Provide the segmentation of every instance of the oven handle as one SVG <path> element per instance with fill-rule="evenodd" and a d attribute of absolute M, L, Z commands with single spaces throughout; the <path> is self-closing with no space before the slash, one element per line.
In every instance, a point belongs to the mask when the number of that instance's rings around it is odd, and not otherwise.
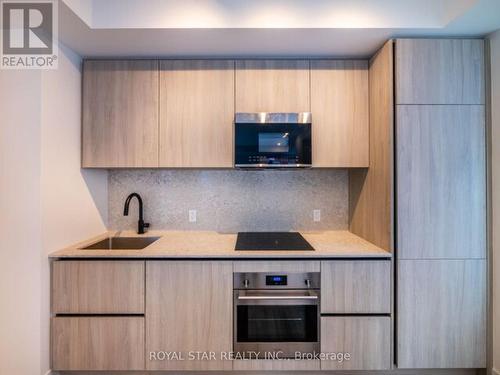
<path fill-rule="evenodd" d="M 239 301 L 240 300 L 314 300 L 318 299 L 318 296 L 314 295 L 300 295 L 298 296 L 238 296 Z"/>

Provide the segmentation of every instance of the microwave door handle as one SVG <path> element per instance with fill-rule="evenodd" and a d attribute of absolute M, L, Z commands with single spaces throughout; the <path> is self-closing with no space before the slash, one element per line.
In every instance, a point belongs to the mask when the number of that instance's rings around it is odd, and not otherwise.
<path fill-rule="evenodd" d="M 310 295 L 306 296 L 305 295 L 301 295 L 299 296 L 238 296 L 239 301 L 240 300 L 314 300 L 318 299 L 318 296 L 314 295 Z"/>

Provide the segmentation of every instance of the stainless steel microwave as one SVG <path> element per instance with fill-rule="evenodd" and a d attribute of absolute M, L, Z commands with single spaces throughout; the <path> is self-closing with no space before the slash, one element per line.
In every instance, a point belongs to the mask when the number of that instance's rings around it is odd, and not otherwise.
<path fill-rule="evenodd" d="M 299 113 L 236 113 L 235 118 L 235 163 L 235 167 L 250 168 L 311 167 L 312 161 L 311 136 L 311 113 L 307 112 Z"/>

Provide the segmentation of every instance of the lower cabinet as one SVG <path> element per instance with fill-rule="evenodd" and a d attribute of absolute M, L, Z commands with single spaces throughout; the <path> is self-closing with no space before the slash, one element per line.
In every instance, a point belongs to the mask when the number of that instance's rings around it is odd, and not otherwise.
<path fill-rule="evenodd" d="M 232 361 L 221 359 L 222 353 L 232 351 L 232 261 L 146 261 L 146 370 L 232 370 Z M 203 353 L 214 354 L 212 358 L 200 357 Z"/>
<path fill-rule="evenodd" d="M 325 316 L 321 318 L 321 353 L 329 358 L 321 360 L 321 370 L 385 370 L 391 368 L 391 318 L 387 316 Z"/>
<path fill-rule="evenodd" d="M 391 264 L 390 260 L 337 260 L 333 261 L 321 261 L 321 289 L 322 293 L 321 308 L 321 313 L 350 314 L 387 314 L 391 313 Z"/>
<path fill-rule="evenodd" d="M 398 260 L 398 269 L 397 360 L 399 368 L 486 368 L 486 260 L 477 259 L 459 260 L 446 259 L 444 260 Z"/>
<path fill-rule="evenodd" d="M 141 260 L 64 260 L 53 262 L 51 282 L 52 288 L 52 314 L 144 314 L 144 298 L 145 262 Z"/>
<path fill-rule="evenodd" d="M 74 370 L 87 371 L 144 370 L 144 317 L 54 317 L 52 321 L 52 369 L 70 371 Z"/>

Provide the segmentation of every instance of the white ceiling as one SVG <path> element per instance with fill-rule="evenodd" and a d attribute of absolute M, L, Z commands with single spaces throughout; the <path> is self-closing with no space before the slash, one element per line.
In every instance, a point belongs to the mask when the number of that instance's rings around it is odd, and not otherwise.
<path fill-rule="evenodd" d="M 132 56 L 189 57 L 197 56 L 222 57 L 273 56 L 281 57 L 304 56 L 340 56 L 359 57 L 372 55 L 383 42 L 392 37 L 429 36 L 457 36 L 480 37 L 500 28 L 500 0 L 64 0 L 60 3 L 59 16 L 59 36 L 62 41 L 83 56 Z"/>

